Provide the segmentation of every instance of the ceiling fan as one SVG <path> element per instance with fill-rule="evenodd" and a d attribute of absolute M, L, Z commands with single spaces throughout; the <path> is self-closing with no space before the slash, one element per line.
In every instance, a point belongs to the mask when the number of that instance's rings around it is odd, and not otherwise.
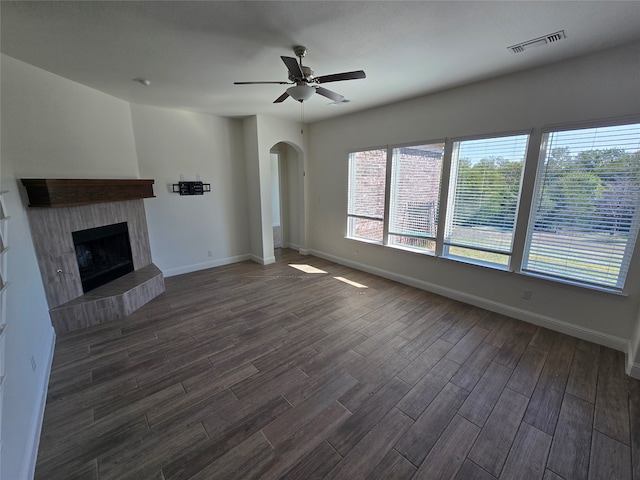
<path fill-rule="evenodd" d="M 235 85 L 264 84 L 271 84 L 294 85 L 286 90 L 281 96 L 276 99 L 273 103 L 280 103 L 290 97 L 302 103 L 307 100 L 315 93 L 330 99 L 335 103 L 340 103 L 346 101 L 344 96 L 320 86 L 322 84 L 339 81 L 366 78 L 365 72 L 361 70 L 327 75 L 315 77 L 313 71 L 309 67 L 302 64 L 302 58 L 306 56 L 307 50 L 305 46 L 295 46 L 294 52 L 298 60 L 292 57 L 280 56 L 287 68 L 289 81 L 268 81 L 246 82 L 234 82 Z"/>

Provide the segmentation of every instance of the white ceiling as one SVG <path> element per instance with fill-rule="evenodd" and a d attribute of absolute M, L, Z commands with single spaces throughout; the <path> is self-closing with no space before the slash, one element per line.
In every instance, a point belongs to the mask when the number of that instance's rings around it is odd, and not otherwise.
<path fill-rule="evenodd" d="M 317 75 L 364 69 L 368 78 L 323 85 L 349 98 L 350 103 L 330 107 L 328 99 L 315 94 L 304 106 L 305 121 L 315 121 L 450 88 L 483 79 L 559 61 L 640 39 L 640 1 L 559 1 L 531 2 L 443 1 L 439 2 L 363 1 L 71 1 L 17 2 L 1 1 L 1 52 L 72 80 L 134 103 L 154 105 L 234 117 L 261 114 L 283 118 L 300 119 L 301 105 L 290 98 L 280 104 L 271 103 L 288 87 L 284 85 L 233 86 L 234 81 L 287 80 L 287 71 L 279 56 L 294 56 L 292 46 L 303 45 L 309 49 L 303 63 L 311 67 Z M 566 40 L 514 55 L 506 47 L 564 29 Z M 131 80 L 139 76 L 155 82 L 147 88 Z"/>

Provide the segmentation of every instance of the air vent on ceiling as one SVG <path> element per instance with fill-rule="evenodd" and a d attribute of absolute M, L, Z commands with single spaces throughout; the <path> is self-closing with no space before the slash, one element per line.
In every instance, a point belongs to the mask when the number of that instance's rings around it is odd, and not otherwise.
<path fill-rule="evenodd" d="M 564 30 L 563 30 L 550 34 L 515 45 L 508 47 L 507 48 L 514 53 L 520 53 L 532 48 L 546 45 L 552 43 L 554 43 L 562 39 L 566 38 Z"/>

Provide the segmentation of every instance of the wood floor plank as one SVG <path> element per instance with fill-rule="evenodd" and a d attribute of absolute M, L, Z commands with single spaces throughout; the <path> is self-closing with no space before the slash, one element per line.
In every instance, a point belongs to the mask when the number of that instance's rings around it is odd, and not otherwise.
<path fill-rule="evenodd" d="M 163 403 L 175 398 L 184 396 L 185 392 L 180 384 L 176 384 L 132 403 L 127 409 L 122 409 L 98 420 L 90 424 L 78 433 L 74 426 L 56 431 L 44 432 L 41 438 L 47 446 L 40 450 L 40 457 L 39 462 L 45 463 L 65 454 L 74 455 L 79 452 L 92 449 L 93 442 L 99 445 L 110 436 L 120 438 L 120 431 L 126 430 L 127 426 L 134 426 L 141 422 L 144 428 L 148 428 L 144 415 L 149 408 L 159 403 Z"/>
<path fill-rule="evenodd" d="M 488 336 L 485 338 L 485 342 L 489 343 L 499 348 L 501 348 L 513 333 L 518 325 L 518 321 L 500 314 L 490 313 L 489 316 L 496 322 L 495 326 Z"/>
<path fill-rule="evenodd" d="M 126 442 L 130 438 L 135 437 L 148 430 L 144 416 L 123 424 L 117 424 L 101 429 L 101 435 L 89 434 L 85 431 L 80 433 L 72 439 L 67 437 L 65 444 L 56 444 L 58 448 L 49 450 L 46 455 L 39 455 L 36 471 L 36 476 L 45 479 L 63 479 L 77 468 L 82 467 L 92 460 L 104 454 Z"/>
<path fill-rule="evenodd" d="M 374 468 L 372 472 L 365 478 L 368 480 L 408 480 L 413 477 L 417 469 L 414 465 L 401 455 L 395 450 L 391 450 Z"/>
<path fill-rule="evenodd" d="M 448 321 L 451 326 L 442 334 L 441 338 L 453 344 L 457 344 L 480 319 L 484 313 L 481 314 L 480 311 L 469 305 L 464 304 L 460 304 L 458 309 L 455 311 L 449 311 L 443 316 L 443 320 Z"/>
<path fill-rule="evenodd" d="M 306 455 L 327 436 L 327 434 L 352 414 L 338 403 L 334 402 L 305 424 L 286 438 L 286 440 L 275 446 L 271 458 L 262 466 L 255 469 L 255 478 L 264 479 L 278 479 L 296 464 L 296 459 Z"/>
<path fill-rule="evenodd" d="M 95 458 L 87 461 L 83 459 L 67 461 L 63 464 L 57 465 L 55 469 L 46 470 L 41 467 L 36 469 L 34 476 L 34 480 L 98 480 L 97 462 Z"/>
<path fill-rule="evenodd" d="M 318 389 L 323 388 L 325 384 L 333 379 L 338 375 L 349 374 L 345 371 L 347 366 L 362 358 L 359 354 L 351 350 L 349 350 L 338 357 L 327 361 L 327 366 L 311 375 L 307 375 L 306 379 L 298 383 L 289 385 L 285 387 L 282 393 L 283 397 L 292 405 L 297 405 L 315 393 Z M 354 383 L 357 382 L 354 378 Z"/>
<path fill-rule="evenodd" d="M 203 426 L 199 423 L 192 426 L 185 427 L 181 425 L 174 424 L 164 429 L 154 431 L 151 435 L 146 435 L 135 442 L 124 444 L 98 457 L 98 470 L 100 480 L 122 480 L 129 479 L 133 480 L 143 477 L 145 473 L 158 471 L 165 462 L 179 455 L 182 451 L 200 443 L 208 438 Z"/>
<path fill-rule="evenodd" d="M 537 428 L 551 435 L 553 434 L 562 403 L 567 380 L 575 348 L 576 339 L 563 335 L 558 337 L 556 342 L 551 348 L 528 407 L 524 421 Z"/>
<path fill-rule="evenodd" d="M 418 418 L 396 445 L 395 449 L 415 465 L 420 465 L 436 443 L 468 396 L 467 392 L 449 381 L 427 408 Z"/>
<path fill-rule="evenodd" d="M 420 380 L 398 404 L 398 408 L 412 418 L 417 419 L 424 410 L 428 407 L 431 402 L 439 393 L 459 368 L 459 364 L 443 358 Z"/>
<path fill-rule="evenodd" d="M 493 360 L 499 349 L 490 343 L 482 342 L 473 352 L 452 378 L 452 382 L 470 392 L 473 389 Z"/>
<path fill-rule="evenodd" d="M 595 429 L 627 445 L 630 443 L 628 399 L 627 380 L 624 371 L 624 354 L 608 348 L 602 348 L 600 356 L 594 422 Z"/>
<path fill-rule="evenodd" d="M 548 469 L 546 469 L 543 478 L 543 480 L 564 480 L 563 478 L 552 471 Z"/>
<path fill-rule="evenodd" d="M 291 468 L 281 477 L 281 480 L 298 480 L 302 479 L 313 480 L 320 480 L 343 459 L 326 441 L 323 441 L 312 450 L 304 456 Z"/>
<path fill-rule="evenodd" d="M 413 386 L 436 365 L 451 349 L 454 345 L 441 339 L 436 339 L 436 341 L 427 348 L 401 371 L 396 377 Z"/>
<path fill-rule="evenodd" d="M 577 345 L 566 388 L 567 393 L 595 405 L 600 350 L 600 346 L 583 340 L 579 340 Z"/>
<path fill-rule="evenodd" d="M 487 369 L 484 374 L 459 410 L 459 414 L 479 426 L 482 427 L 491 413 L 492 409 L 499 398 L 513 371 L 509 368 L 494 362 Z"/>
<path fill-rule="evenodd" d="M 466 459 L 461 468 L 456 475 L 455 480 L 495 480 L 496 478 L 490 474 L 468 459 Z"/>
<path fill-rule="evenodd" d="M 269 401 L 249 408 L 243 408 L 239 414 L 235 408 L 227 410 L 222 420 L 217 416 L 207 417 L 203 423 L 210 439 L 199 444 L 172 460 L 165 463 L 162 470 L 166 479 L 187 479 L 214 463 L 233 449 L 257 433 L 266 425 L 291 408 L 289 404 L 281 397 L 275 397 Z M 233 411 L 235 418 L 230 415 Z"/>
<path fill-rule="evenodd" d="M 405 324 L 399 321 L 394 321 L 386 326 L 378 332 L 367 339 L 355 347 L 354 350 L 358 353 L 364 356 L 368 356 L 391 339 L 400 333 L 406 328 Z M 366 335 L 366 328 L 360 331 L 360 332 Z"/>
<path fill-rule="evenodd" d="M 327 439 L 330 444 L 340 455 L 345 456 L 397 403 L 409 390 L 410 386 L 400 380 L 392 379 L 389 383 L 384 386 L 358 409 L 354 411 L 352 416 L 340 425 Z"/>
<path fill-rule="evenodd" d="M 545 468 L 552 437 L 527 423 L 522 422 L 515 439 L 511 451 L 508 456 L 503 470 L 500 476 L 500 480 L 515 480 L 526 479 L 531 480 L 542 479 L 545 473 Z"/>
<path fill-rule="evenodd" d="M 462 466 L 468 453 L 472 446 L 481 429 L 458 414 L 450 423 L 447 428 L 424 461 L 420 466 L 414 477 L 414 480 L 440 478 L 454 478 Z"/>
<path fill-rule="evenodd" d="M 254 478 L 249 471 L 259 468 L 267 463 L 273 453 L 273 449 L 261 432 L 257 432 L 240 444 L 213 462 L 207 465 L 193 476 L 181 478 L 188 478 L 191 480 L 213 480 L 218 479 L 222 480 L 246 478 Z M 165 475 L 166 479 L 172 478 Z"/>
<path fill-rule="evenodd" d="M 495 357 L 494 361 L 511 369 L 515 369 L 521 357 L 528 345 L 535 332 L 536 328 L 532 325 L 520 322 L 509 337 L 502 346 Z"/>
<path fill-rule="evenodd" d="M 309 418 L 313 417 L 333 403 L 345 392 L 350 388 L 356 384 L 356 380 L 348 374 L 342 374 L 335 379 L 325 384 L 323 388 L 280 416 L 262 429 L 264 435 L 269 441 L 271 445 L 276 446 L 286 440 L 286 438 L 302 426 L 308 422 Z"/>
<path fill-rule="evenodd" d="M 502 393 L 468 456 L 469 459 L 492 475 L 498 477 L 501 472 L 519 427 L 528 403 L 528 398 L 505 387 Z"/>
<path fill-rule="evenodd" d="M 395 408 L 387 413 L 347 455 L 325 478 L 328 480 L 347 479 L 351 480 L 355 477 L 365 477 L 371 472 L 380 459 L 384 457 L 412 423 L 412 420 L 399 410 Z"/>
<path fill-rule="evenodd" d="M 594 429 L 592 439 L 591 452 L 589 466 L 589 479 L 593 480 L 607 478 L 619 480 L 631 480 L 631 455 L 629 447 L 614 439 Z"/>
<path fill-rule="evenodd" d="M 528 397 L 532 395 L 547 358 L 548 351 L 529 345 L 523 354 L 514 371 L 514 372 L 507 385 L 510 389 Z"/>
<path fill-rule="evenodd" d="M 593 421 L 593 404 L 567 394 L 564 398 L 555 432 L 547 465 L 549 469 L 558 474 L 567 480 L 576 480 L 586 478 L 589 470 L 589 459 Z"/>
<path fill-rule="evenodd" d="M 466 361 L 476 348 L 490 332 L 487 330 L 476 325 L 472 328 L 467 333 L 460 341 L 456 343 L 454 347 L 447 352 L 446 358 L 455 362 L 461 365 Z"/>
<path fill-rule="evenodd" d="M 356 411 L 369 398 L 374 395 L 398 373 L 406 366 L 409 360 L 399 354 L 395 354 L 384 362 L 365 372 L 357 373 L 362 380 L 355 386 L 343 395 L 339 400 L 343 405 L 351 411 Z M 352 369 L 348 367 L 347 372 Z"/>
<path fill-rule="evenodd" d="M 347 367 L 346 371 L 360 382 L 368 382 L 377 377 L 377 374 L 380 369 L 381 365 L 388 361 L 392 357 L 397 355 L 398 350 L 402 348 L 408 341 L 400 336 L 395 336 L 366 357 L 364 356 L 357 361 Z"/>

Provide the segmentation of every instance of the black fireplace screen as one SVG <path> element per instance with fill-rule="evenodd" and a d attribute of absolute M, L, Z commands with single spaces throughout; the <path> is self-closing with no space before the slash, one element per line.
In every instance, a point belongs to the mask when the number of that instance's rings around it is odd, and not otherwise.
<path fill-rule="evenodd" d="M 134 270 L 127 224 L 125 222 L 79 231 L 72 233 L 83 290 L 85 293 L 114 280 Z"/>

